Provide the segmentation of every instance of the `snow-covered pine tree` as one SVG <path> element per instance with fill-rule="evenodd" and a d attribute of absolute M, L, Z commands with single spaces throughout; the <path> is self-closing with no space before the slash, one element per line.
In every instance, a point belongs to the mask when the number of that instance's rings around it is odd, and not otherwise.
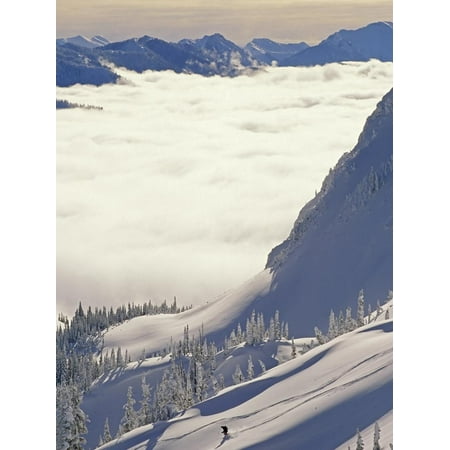
<path fill-rule="evenodd" d="M 331 340 L 337 337 L 338 335 L 338 328 L 336 322 L 335 315 L 333 310 L 331 310 L 329 316 L 329 322 L 328 335 L 328 339 Z"/>
<path fill-rule="evenodd" d="M 186 409 L 193 405 L 194 402 L 193 397 L 193 390 L 190 377 L 188 373 L 186 377 L 185 388 L 185 394 L 184 398 L 185 404 L 184 409 Z"/>
<path fill-rule="evenodd" d="M 138 425 L 140 426 L 148 424 L 152 422 L 152 414 L 150 400 L 151 387 L 146 383 L 146 378 L 147 377 L 143 376 L 141 382 L 142 398 L 140 402 L 140 408 L 137 414 L 138 418 Z"/>
<path fill-rule="evenodd" d="M 277 309 L 275 312 L 274 322 L 275 332 L 275 340 L 281 340 L 281 328 L 279 312 Z"/>
<path fill-rule="evenodd" d="M 381 450 L 381 447 L 379 442 L 380 440 L 380 432 L 381 430 L 378 424 L 378 422 L 375 422 L 374 429 L 374 433 L 373 450 Z"/>
<path fill-rule="evenodd" d="M 125 362 L 123 357 L 121 347 L 119 346 L 117 350 L 116 361 L 116 365 L 118 368 L 122 368 L 125 366 Z"/>
<path fill-rule="evenodd" d="M 106 443 L 112 440 L 112 437 L 110 431 L 109 425 L 109 421 L 108 417 L 106 417 L 104 427 L 103 433 L 103 437 L 102 438 L 104 443 Z"/>
<path fill-rule="evenodd" d="M 296 358 L 297 353 L 295 344 L 294 339 L 292 336 L 291 343 L 291 358 L 294 359 Z"/>
<path fill-rule="evenodd" d="M 234 330 L 235 329 L 233 329 L 230 334 L 230 338 L 229 339 L 232 346 L 233 346 L 237 345 L 238 341 L 237 342 L 236 334 Z"/>
<path fill-rule="evenodd" d="M 262 373 L 266 371 L 266 367 L 263 361 L 259 359 L 258 361 L 260 365 L 262 372 Z"/>
<path fill-rule="evenodd" d="M 270 341 L 274 341 L 275 339 L 275 322 L 273 318 L 274 317 L 271 317 L 269 323 L 268 340 Z"/>
<path fill-rule="evenodd" d="M 251 322 L 247 317 L 246 324 L 246 341 L 247 345 L 253 345 L 254 341 L 253 332 L 253 327 Z"/>
<path fill-rule="evenodd" d="M 382 308 L 379 300 L 377 300 L 377 306 L 376 317 L 377 319 L 382 312 L 383 312 L 383 309 Z"/>
<path fill-rule="evenodd" d="M 355 321 L 352 316 L 352 312 L 351 307 L 347 307 L 346 309 L 345 324 L 345 332 L 349 332 L 355 329 L 356 328 L 356 324 Z"/>
<path fill-rule="evenodd" d="M 356 446 L 356 450 L 364 450 L 364 444 L 363 439 L 360 433 L 359 429 L 357 429 L 357 437 Z"/>
<path fill-rule="evenodd" d="M 124 411 L 124 415 L 121 420 L 119 427 L 119 435 L 121 435 L 132 430 L 138 426 L 138 423 L 136 411 L 134 410 L 134 406 L 136 402 L 133 396 L 132 387 L 129 385 L 127 393 L 127 402 L 123 406 Z"/>
<path fill-rule="evenodd" d="M 393 291 L 391 290 L 389 290 L 387 296 L 385 300 L 385 303 L 393 299 Z"/>
<path fill-rule="evenodd" d="M 69 449 L 69 444 L 71 440 L 72 432 L 72 424 L 74 419 L 73 417 L 69 389 L 67 385 L 57 386 L 56 397 L 56 450 L 65 450 Z"/>
<path fill-rule="evenodd" d="M 315 325 L 314 330 L 315 336 L 319 345 L 321 345 L 325 343 L 326 341 L 325 336 L 324 338 L 323 334 L 320 329 L 316 326 Z"/>
<path fill-rule="evenodd" d="M 234 374 L 233 373 L 232 377 L 234 384 L 239 384 L 243 382 L 244 381 L 244 377 L 241 369 L 239 364 L 237 364 Z"/>
<path fill-rule="evenodd" d="M 183 354 L 186 355 L 188 354 L 190 350 L 189 339 L 189 327 L 187 324 L 185 328 L 184 327 L 183 342 Z"/>
<path fill-rule="evenodd" d="M 258 342 L 261 343 L 264 341 L 265 337 L 265 329 L 263 313 L 259 313 L 257 317 L 257 321 L 258 337 Z"/>
<path fill-rule="evenodd" d="M 242 329 L 240 323 L 238 323 L 237 328 L 237 335 L 236 335 L 238 342 L 239 343 L 243 342 L 244 338 L 243 337 Z"/>
<path fill-rule="evenodd" d="M 214 394 L 216 394 L 218 393 L 220 389 L 219 388 L 219 384 L 217 378 L 213 375 L 211 375 L 211 384 L 213 391 Z"/>
<path fill-rule="evenodd" d="M 285 322 L 284 329 L 283 337 L 284 336 L 287 340 L 289 337 L 289 331 L 288 322 Z"/>
<path fill-rule="evenodd" d="M 79 391 L 78 386 L 74 384 L 70 386 L 71 404 L 73 419 L 71 426 L 71 438 L 69 442 L 68 450 L 83 450 L 86 440 L 82 435 L 86 434 L 88 430 L 86 425 L 89 419 L 88 418 L 81 408 L 82 395 Z"/>
<path fill-rule="evenodd" d="M 389 309 L 386 309 L 385 315 L 384 319 L 385 317 L 385 320 L 389 320 L 390 318 Z"/>
<path fill-rule="evenodd" d="M 115 369 L 117 367 L 116 362 L 116 355 L 113 347 L 111 350 L 110 359 L 111 369 Z"/>
<path fill-rule="evenodd" d="M 197 386 L 196 392 L 197 398 L 199 402 L 203 401 L 206 398 L 208 385 L 208 381 L 202 365 L 200 362 L 196 362 L 196 388 Z"/>
<path fill-rule="evenodd" d="M 364 325 L 365 307 L 364 291 L 362 288 L 359 292 L 358 296 L 357 305 L 357 326 L 360 327 Z"/>
<path fill-rule="evenodd" d="M 340 310 L 338 318 L 338 335 L 343 335 L 341 334 L 345 333 L 345 321 L 343 312 Z"/>
<path fill-rule="evenodd" d="M 247 379 L 250 380 L 254 378 L 254 367 L 252 357 L 250 354 L 249 356 L 247 370 Z"/>
<path fill-rule="evenodd" d="M 225 388 L 225 383 L 223 374 L 219 373 L 217 376 L 218 387 L 220 391 L 221 390 Z"/>

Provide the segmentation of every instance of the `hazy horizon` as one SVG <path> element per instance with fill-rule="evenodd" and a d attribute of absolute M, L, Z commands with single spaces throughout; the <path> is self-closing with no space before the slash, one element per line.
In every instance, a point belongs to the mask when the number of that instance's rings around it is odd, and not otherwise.
<path fill-rule="evenodd" d="M 58 0 L 56 4 L 56 33 L 59 38 L 69 37 L 80 34 L 90 38 L 96 35 L 101 35 L 112 41 L 119 41 L 148 34 L 169 41 L 177 41 L 183 38 L 197 38 L 218 32 L 239 45 L 244 45 L 254 38 L 265 37 L 281 42 L 297 42 L 304 41 L 311 45 L 318 43 L 329 35 L 341 29 L 355 29 L 376 21 L 393 21 L 392 0 L 349 0 L 338 3 L 327 0 L 305 0 L 301 1 L 283 0 L 266 0 L 262 1 L 242 0 L 231 0 L 225 4 L 218 0 L 207 1 L 196 0 L 189 3 L 179 0 L 155 0 L 150 3 L 139 0 L 124 2 L 117 0 L 108 1 L 104 0 Z"/>

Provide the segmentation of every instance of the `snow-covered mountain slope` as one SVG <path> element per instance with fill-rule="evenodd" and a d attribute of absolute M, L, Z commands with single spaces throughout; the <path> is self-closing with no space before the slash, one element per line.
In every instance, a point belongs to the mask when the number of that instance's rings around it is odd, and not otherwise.
<path fill-rule="evenodd" d="M 393 221 L 392 198 L 393 148 L 392 144 L 393 122 L 393 94 L 392 89 L 377 106 L 376 110 L 368 119 L 354 149 L 342 156 L 336 166 L 325 179 L 317 196 L 303 207 L 288 238 L 270 252 L 266 267 L 272 271 L 273 277 L 269 291 L 253 302 L 251 307 L 264 312 L 277 307 L 292 320 L 291 330 L 296 337 L 310 331 L 308 327 L 314 321 L 320 328 L 325 327 L 330 308 L 338 311 L 348 306 L 356 307 L 356 298 L 359 290 L 364 289 L 367 302 L 375 305 L 376 301 L 384 299 L 392 287 Z"/>
<path fill-rule="evenodd" d="M 203 325 L 206 337 L 220 343 L 239 322 L 243 328 L 253 309 L 264 314 L 267 321 L 279 309 L 282 321 L 288 321 L 290 334 L 296 337 L 311 336 L 315 325 L 326 331 L 330 309 L 337 314 L 350 306 L 355 311 L 358 292 L 364 288 L 367 303 L 375 307 L 377 300 L 384 301 L 392 285 L 392 91 L 385 96 L 367 122 L 354 149 L 343 156 L 324 181 L 321 191 L 301 211 L 288 238 L 270 253 L 266 269 L 238 288 L 229 291 L 204 305 L 177 315 L 138 317 L 135 322 L 110 330 L 105 336 L 105 348 L 118 347 L 125 337 L 128 351 L 133 355 L 140 354 L 143 348 L 142 340 L 149 341 L 144 347 L 147 352 L 154 352 L 167 345 L 171 337 L 176 341 L 181 338 L 186 324 L 195 333 Z"/>
<path fill-rule="evenodd" d="M 305 66 L 346 61 L 367 61 L 373 57 L 384 61 L 392 61 L 392 22 L 378 22 L 356 30 L 342 30 L 333 34 L 316 46 L 310 47 L 304 42 L 289 44 L 278 43 L 267 39 L 255 39 L 242 48 L 218 33 L 206 35 L 199 39 L 183 39 L 178 42 L 168 42 L 154 37 L 144 36 L 111 43 L 101 36 L 95 36 L 91 39 L 81 36 L 57 39 L 57 85 L 66 86 L 77 83 L 86 84 L 101 84 L 111 82 L 111 76 L 99 77 L 98 72 L 86 70 L 83 57 L 77 59 L 66 52 L 59 52 L 58 48 L 74 46 L 81 56 L 86 56 L 88 65 L 92 65 L 93 59 L 99 65 L 106 61 L 117 66 L 140 72 L 147 70 L 172 70 L 179 72 L 195 73 L 207 76 L 215 75 L 234 76 L 254 70 L 258 67 L 269 65 L 274 61 L 287 66 Z M 64 68 L 65 74 L 59 74 L 60 68 Z"/>
<path fill-rule="evenodd" d="M 302 66 L 321 65 L 332 62 L 345 61 L 367 61 L 373 58 L 382 61 L 392 61 L 393 57 L 393 26 L 392 22 L 376 22 L 355 30 L 341 30 L 331 35 L 326 39 L 318 44 L 287 58 L 279 63 L 280 65 L 291 66 Z"/>
<path fill-rule="evenodd" d="M 195 448 L 262 449 L 331 450 L 345 447 L 354 440 L 356 429 L 360 429 L 368 441 L 373 424 L 377 421 L 382 428 L 381 441 L 382 448 L 387 448 L 392 439 L 392 337 L 393 321 L 387 320 L 367 325 L 337 338 L 308 352 L 271 369 L 254 379 L 225 389 L 214 396 L 198 404 L 171 420 L 148 425 L 134 430 L 101 447 L 103 449 L 136 449 L 140 448 L 163 449 Z M 223 439 L 219 432 L 222 425 L 227 425 L 230 433 L 229 439 Z M 228 361 L 232 361 L 235 356 L 231 355 Z"/>
<path fill-rule="evenodd" d="M 90 48 L 90 49 L 105 45 L 109 43 L 107 39 L 102 36 L 98 35 L 95 36 L 90 39 L 86 37 L 81 35 L 65 38 L 60 38 L 56 40 L 56 44 L 59 45 L 71 44 L 79 47 Z"/>
<path fill-rule="evenodd" d="M 244 49 L 254 58 L 261 63 L 270 64 L 274 61 L 279 62 L 289 57 L 299 53 L 310 46 L 304 42 L 296 43 L 280 43 L 264 38 L 256 38 L 244 46 Z"/>
<path fill-rule="evenodd" d="M 110 69 L 102 64 L 97 55 L 94 48 L 81 47 L 70 43 L 62 45 L 56 45 L 56 85 L 63 87 L 70 86 L 78 83 L 83 84 L 91 84 L 96 86 L 108 83 L 115 83 L 120 77 Z"/>
<path fill-rule="evenodd" d="M 218 299 L 179 314 L 173 314 L 150 316 L 142 316 L 126 322 L 115 328 L 110 329 L 104 336 L 104 351 L 121 346 L 125 349 L 134 357 L 140 355 L 143 349 L 149 354 L 168 346 L 171 338 L 176 342 L 183 337 L 184 326 L 188 325 L 192 333 L 197 334 L 202 327 L 207 338 L 222 344 L 224 339 L 231 332 L 230 323 L 241 321 L 241 327 L 245 327 L 245 319 L 244 312 L 258 295 L 262 295 L 270 289 L 272 275 L 269 270 L 265 270 L 236 289 L 231 290 L 222 295 Z"/>

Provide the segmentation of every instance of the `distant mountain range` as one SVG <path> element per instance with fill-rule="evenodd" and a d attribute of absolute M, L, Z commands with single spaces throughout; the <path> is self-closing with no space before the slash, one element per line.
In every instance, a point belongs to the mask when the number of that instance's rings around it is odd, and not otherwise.
<path fill-rule="evenodd" d="M 110 42 L 102 36 L 95 36 L 89 39 L 83 36 L 56 39 L 56 85 L 61 86 L 69 86 L 77 83 L 98 85 L 116 82 L 119 77 L 114 71 L 112 65 L 139 72 L 147 70 L 172 70 L 178 73 L 193 73 L 209 76 L 215 75 L 234 76 L 269 65 L 276 64 L 282 66 L 311 66 L 343 61 L 365 61 L 374 58 L 384 61 L 392 61 L 393 24 L 389 22 L 377 22 L 355 30 L 340 30 L 315 46 L 310 46 L 304 42 L 284 44 L 263 38 L 254 39 L 242 48 L 220 34 L 207 35 L 199 39 L 183 39 L 175 43 L 148 36 L 116 42 Z"/>

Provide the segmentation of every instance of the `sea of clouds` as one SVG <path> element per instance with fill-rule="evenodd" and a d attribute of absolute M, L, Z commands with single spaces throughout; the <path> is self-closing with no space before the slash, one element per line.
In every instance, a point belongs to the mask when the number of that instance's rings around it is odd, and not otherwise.
<path fill-rule="evenodd" d="M 129 302 L 172 300 L 175 295 L 179 304 L 198 304 L 211 300 L 224 291 L 234 287 L 263 269 L 269 250 L 286 238 L 300 209 L 319 190 L 324 177 L 342 154 L 353 149 L 366 119 L 381 98 L 392 86 L 392 64 L 370 61 L 308 68 L 274 68 L 234 78 L 211 77 L 150 71 L 140 74 L 122 70 L 123 84 L 97 87 L 77 85 L 69 88 L 57 88 L 57 98 L 80 104 L 102 106 L 103 110 L 77 109 L 57 110 L 57 310 L 71 315 L 80 300 L 84 304 L 114 306 Z"/>

